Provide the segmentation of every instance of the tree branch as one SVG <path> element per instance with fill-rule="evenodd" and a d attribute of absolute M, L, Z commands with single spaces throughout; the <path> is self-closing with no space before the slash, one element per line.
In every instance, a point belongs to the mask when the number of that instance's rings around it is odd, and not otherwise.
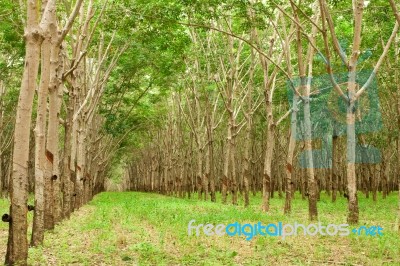
<path fill-rule="evenodd" d="M 79 10 L 83 1 L 84 0 L 77 0 L 73 12 L 71 13 L 66 25 L 64 27 L 57 41 L 57 45 L 60 45 L 68 33 L 71 28 L 74 21 L 79 12 Z"/>
<path fill-rule="evenodd" d="M 355 94 L 354 99 L 354 101 L 358 99 L 362 94 L 369 86 L 379 70 L 380 67 L 389 50 L 390 47 L 396 35 L 399 28 L 399 24 L 396 20 L 396 23 L 394 27 L 391 35 L 380 57 L 371 74 L 366 82 L 359 91 Z"/>

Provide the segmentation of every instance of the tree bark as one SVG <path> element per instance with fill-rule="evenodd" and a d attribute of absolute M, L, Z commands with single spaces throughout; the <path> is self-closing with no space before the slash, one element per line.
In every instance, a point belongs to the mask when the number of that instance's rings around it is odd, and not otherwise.
<path fill-rule="evenodd" d="M 27 226 L 27 212 L 28 186 L 27 165 L 29 157 L 29 149 L 31 122 L 32 108 L 37 76 L 39 67 L 40 49 L 42 38 L 40 30 L 38 26 L 38 5 L 37 1 L 28 1 L 27 6 L 27 23 L 25 31 L 26 48 L 25 63 L 17 109 L 14 137 L 13 159 L 12 174 L 10 192 L 11 205 L 10 210 L 11 221 L 9 224 L 9 233 L 6 258 L 5 263 L 9 265 L 17 264 L 26 265 L 28 253 Z"/>
<path fill-rule="evenodd" d="M 291 118 L 291 123 L 290 128 L 288 150 L 286 166 L 285 199 L 284 214 L 291 214 L 291 203 L 293 196 L 292 192 L 293 190 L 293 185 L 292 176 L 294 168 L 293 163 L 294 152 L 296 144 L 297 124 L 297 116 L 298 108 L 297 104 L 298 100 L 298 95 L 297 97 L 294 93 L 293 98 L 293 104 Z"/>
<path fill-rule="evenodd" d="M 50 68 L 51 46 L 51 39 L 50 24 L 52 21 L 52 14 L 46 14 L 46 19 L 40 24 L 41 30 L 42 28 L 43 40 L 41 46 L 41 74 L 38 95 L 37 111 L 36 126 L 34 130 L 35 136 L 35 206 L 33 223 L 31 243 L 32 246 L 37 246 L 42 244 L 44 236 L 45 204 L 46 196 L 45 185 L 45 181 L 48 177 L 46 175 L 47 170 L 46 157 L 46 134 L 47 102 L 48 90 L 50 82 Z M 54 5 L 54 2 L 50 1 L 49 0 L 48 5 Z"/>

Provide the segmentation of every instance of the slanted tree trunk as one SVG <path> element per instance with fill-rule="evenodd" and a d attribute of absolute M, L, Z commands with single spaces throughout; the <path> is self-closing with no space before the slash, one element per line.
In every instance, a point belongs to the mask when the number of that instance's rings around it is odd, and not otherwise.
<path fill-rule="evenodd" d="M 42 244 L 44 236 L 45 204 L 46 193 L 45 188 L 45 183 L 47 178 L 46 173 L 46 134 L 47 102 L 48 90 L 50 83 L 50 69 L 51 47 L 52 38 L 55 37 L 51 35 L 50 22 L 54 27 L 55 11 L 55 5 L 54 1 L 49 1 L 45 10 L 44 19 L 40 24 L 40 28 L 42 29 L 43 39 L 41 46 L 41 74 L 38 95 L 37 113 L 36 126 L 34 130 L 35 134 L 35 207 L 33 225 L 31 243 L 32 246 L 37 246 Z M 48 11 L 51 6 L 50 13 Z"/>
<path fill-rule="evenodd" d="M 46 147 L 40 155 L 44 157 L 44 200 L 44 229 L 54 229 L 54 222 L 53 213 L 54 209 L 53 200 L 52 171 L 55 154 L 53 153 L 54 151 L 49 148 L 49 143 L 58 143 L 58 128 L 56 128 L 56 136 L 49 135 L 54 133 L 54 129 L 50 128 L 55 126 L 53 121 L 50 121 L 50 117 L 55 114 L 50 113 L 53 110 L 49 110 L 49 117 L 47 135 L 43 132 L 46 142 Z M 49 34 L 49 42 L 46 44 L 46 35 L 42 47 L 42 48 L 46 49 L 46 58 L 48 66 L 46 75 L 48 79 L 46 83 L 46 91 L 52 93 L 50 86 L 50 81 L 54 87 L 54 79 L 56 79 L 56 66 L 53 64 L 58 64 L 59 49 L 57 46 L 58 42 L 57 33 L 56 11 L 55 0 L 50 0 L 47 5 L 49 9 L 49 14 L 43 14 L 47 16 L 44 21 L 48 24 L 47 34 Z M 47 98 L 46 98 L 44 110 L 43 109 L 45 117 L 47 113 Z M 49 104 L 53 104 L 51 100 Z M 57 121 L 58 123 L 58 116 Z"/>
<path fill-rule="evenodd" d="M 25 46 L 26 50 L 25 59 L 25 63 L 17 109 L 14 138 L 12 176 L 11 180 L 10 195 L 11 204 L 10 211 L 11 222 L 9 224 L 9 232 L 6 257 L 5 262 L 8 265 L 20 264 L 25 265 L 27 260 L 28 252 L 27 227 L 28 172 L 27 174 L 29 154 L 29 148 L 32 109 L 33 101 L 36 85 L 36 80 L 39 68 L 40 48 L 42 38 L 38 22 L 38 1 L 28 1 L 27 6 L 27 24 L 25 30 Z"/>

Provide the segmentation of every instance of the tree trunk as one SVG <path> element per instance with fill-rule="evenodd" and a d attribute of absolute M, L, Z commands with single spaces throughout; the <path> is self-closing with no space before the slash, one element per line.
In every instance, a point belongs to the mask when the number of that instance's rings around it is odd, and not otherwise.
<path fill-rule="evenodd" d="M 294 152 L 296 144 L 297 124 L 297 116 L 298 108 L 297 104 L 298 100 L 298 95 L 297 97 L 294 93 L 293 98 L 293 103 L 291 117 L 291 123 L 289 137 L 289 141 L 286 167 L 285 198 L 284 214 L 291 214 L 291 202 L 293 197 L 292 193 L 293 187 L 292 175 L 294 170 L 293 163 Z"/>
<path fill-rule="evenodd" d="M 222 192 L 221 190 L 222 196 L 222 203 L 226 204 L 227 200 L 228 181 L 229 179 L 229 164 L 231 157 L 230 159 L 231 145 L 232 137 L 231 120 L 228 125 L 228 129 L 227 135 L 225 154 L 223 166 L 223 174 L 221 182 L 222 184 Z"/>
<path fill-rule="evenodd" d="M 51 203 L 54 209 L 54 222 L 57 223 L 61 221 L 62 212 L 61 207 L 62 203 L 61 198 L 59 160 L 59 150 L 58 146 L 59 138 L 59 117 L 61 105 L 62 92 L 60 89 L 60 83 L 62 70 L 60 60 L 60 50 L 56 39 L 57 33 L 53 28 L 52 36 L 54 36 L 52 43 L 51 52 L 50 74 L 49 99 L 49 115 L 47 141 L 47 148 L 53 155 L 53 160 L 50 175 L 46 178 L 49 178 L 53 188 L 52 193 L 54 202 Z M 56 22 L 54 16 L 54 23 Z"/>
<path fill-rule="evenodd" d="M 34 130 L 35 136 L 35 205 L 33 223 L 31 243 L 32 246 L 37 246 L 42 244 L 44 236 L 45 198 L 46 194 L 44 185 L 46 176 L 46 134 L 47 102 L 48 90 L 50 82 L 50 73 L 51 39 L 49 24 L 50 20 L 45 20 L 45 23 L 40 25 L 41 26 L 44 39 L 41 46 L 41 74 L 38 95 L 37 111 L 36 126 Z"/>
<path fill-rule="evenodd" d="M 73 186 L 71 168 L 72 163 L 71 158 L 72 149 L 71 151 L 72 143 L 72 122 L 75 104 L 75 100 L 73 88 L 70 88 L 69 95 L 69 99 L 67 108 L 66 113 L 67 111 L 64 127 L 64 141 L 63 174 L 62 178 L 63 192 L 63 216 L 65 219 L 69 218 L 71 211 L 71 199 L 73 190 Z"/>
<path fill-rule="evenodd" d="M 231 158 L 231 180 L 232 198 L 232 203 L 233 205 L 237 205 L 237 195 L 238 191 L 237 184 L 236 167 L 235 156 L 235 138 L 233 135 L 232 138 L 230 142 L 231 144 L 231 148 L 230 152 Z"/>
<path fill-rule="evenodd" d="M 332 189 L 332 202 L 335 202 L 337 198 L 338 180 L 338 160 L 337 156 L 339 155 L 338 146 L 338 136 L 335 135 L 335 131 L 334 134 L 332 137 L 332 164 L 331 169 Z"/>
<path fill-rule="evenodd" d="M 356 174 L 355 169 L 356 147 L 355 121 L 355 117 L 354 108 L 355 110 L 354 102 L 350 102 L 347 108 L 347 162 L 347 174 L 348 190 L 349 202 L 348 211 L 349 209 L 348 220 L 349 224 L 354 224 L 358 223 L 358 219 L 359 211 L 358 206 L 357 191 Z M 355 76 L 354 79 L 353 85 L 349 85 L 349 93 L 354 92 L 355 82 Z"/>
<path fill-rule="evenodd" d="M 267 132 L 266 136 L 267 142 L 264 163 L 263 176 L 262 189 L 263 193 L 262 194 L 262 208 L 264 212 L 269 212 L 269 203 L 271 190 L 272 168 L 272 161 L 275 143 L 275 125 L 273 120 L 272 111 L 272 97 L 269 96 L 271 92 L 267 91 L 265 92 L 266 98 L 266 105 L 268 121 Z"/>
<path fill-rule="evenodd" d="M 213 130 L 211 125 L 209 125 L 207 129 L 208 140 L 207 149 L 207 154 L 206 161 L 207 159 L 206 166 L 206 173 L 207 177 L 210 182 L 210 188 L 211 200 L 212 202 L 216 202 L 215 180 L 215 175 L 213 170 L 214 166 L 214 162 L 213 141 Z"/>
<path fill-rule="evenodd" d="M 349 198 L 348 207 L 349 212 L 348 215 L 348 224 L 354 224 L 358 223 L 359 214 L 357 194 L 357 187 L 355 167 L 356 153 L 356 134 L 355 129 L 356 107 L 356 102 L 355 95 L 357 86 L 356 79 L 357 61 L 360 54 L 361 35 L 362 17 L 364 4 L 364 0 L 354 1 L 354 31 L 352 53 L 349 63 L 349 76 L 347 85 L 348 93 L 348 101 L 346 122 L 347 126 L 347 177 Z"/>
<path fill-rule="evenodd" d="M 13 161 L 10 194 L 11 205 L 10 210 L 11 221 L 9 224 L 9 233 L 6 258 L 5 263 L 8 265 L 17 264 L 26 265 L 28 253 L 27 226 L 27 212 L 28 186 L 27 165 L 29 157 L 29 149 L 31 122 L 32 108 L 39 65 L 40 51 L 40 46 L 42 39 L 37 23 L 38 19 L 38 3 L 35 1 L 28 1 L 27 8 L 27 23 L 25 31 L 26 48 L 25 63 L 17 109 L 14 136 Z"/>
<path fill-rule="evenodd" d="M 400 235 L 400 85 L 399 72 L 397 67 L 395 71 L 395 76 L 397 87 L 397 126 L 399 133 L 397 140 L 397 160 L 398 158 L 397 165 L 397 172 L 398 192 L 398 231 Z M 398 36 L 396 43 L 396 50 L 398 50 L 400 41 Z M 396 59 L 396 63 L 398 63 L 399 62 L 400 54 L 397 54 Z"/>
<path fill-rule="evenodd" d="M 305 97 L 308 97 L 304 101 L 304 113 L 305 135 L 305 143 L 306 163 L 308 182 L 309 207 L 309 219 L 312 221 L 317 220 L 318 216 L 317 207 L 317 185 L 314 174 L 314 166 L 312 150 L 312 135 L 311 114 L 309 97 L 310 93 L 310 81 L 307 81 Z"/>

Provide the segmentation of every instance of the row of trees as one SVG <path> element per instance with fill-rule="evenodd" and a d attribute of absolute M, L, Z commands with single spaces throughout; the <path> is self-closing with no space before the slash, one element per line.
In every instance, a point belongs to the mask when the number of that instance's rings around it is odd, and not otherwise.
<path fill-rule="evenodd" d="M 0 2 L 0 194 L 10 198 L 10 212 L 3 214 L 2 221 L 9 223 L 9 235 L 6 258 L 6 265 L 26 265 L 28 253 L 28 211 L 34 211 L 30 246 L 37 246 L 43 243 L 45 230 L 51 230 L 58 223 L 91 199 L 95 194 L 113 187 L 119 182 L 119 170 L 132 147 L 141 145 L 139 136 L 158 123 L 161 114 L 166 112 L 163 108 L 154 108 L 167 93 L 171 84 L 175 83 L 183 69 L 181 56 L 189 40 L 182 26 L 158 20 L 150 21 L 142 15 L 165 9 L 165 2 L 75 0 L 62 2 L 51 0 L 14 2 L 8 0 Z M 34 197 L 34 204 L 28 204 L 31 192 Z"/>
<path fill-rule="evenodd" d="M 216 201 L 216 192 L 220 190 L 222 203 L 226 203 L 229 193 L 233 204 L 238 204 L 238 193 L 243 197 L 245 206 L 249 205 L 249 194 L 261 191 L 263 199 L 262 210 L 268 212 L 270 199 L 276 191 L 281 198 L 285 192 L 284 213 L 290 213 L 294 192 L 299 190 L 304 198 L 308 198 L 310 220 L 318 219 L 317 200 L 324 189 L 335 202 L 338 192 L 349 200 L 348 222 L 352 224 L 359 222 L 357 191 L 361 189 L 368 198 L 370 192 L 377 201 L 377 192 L 382 191 L 384 198 L 390 192 L 399 190 L 400 182 L 398 165 L 400 156 L 399 125 L 392 123 L 394 118 L 399 119 L 397 71 L 399 57 L 398 32 L 400 22 L 398 8 L 393 0 L 388 3 L 372 3 L 360 0 L 351 3 L 319 1 L 292 2 L 282 4 L 250 2 L 239 4 L 235 2 L 208 3 L 207 12 L 201 17 L 202 5 L 184 9 L 186 20 L 179 22 L 188 28 L 191 44 L 185 56 L 186 71 L 165 103 L 169 109 L 162 126 L 143 137 L 147 143 L 134 150 L 132 160 L 128 165 L 125 176 L 125 189 L 157 192 L 184 197 L 196 192 L 199 199 Z M 385 127 L 378 132 L 381 121 Z M 379 153 L 373 146 L 381 149 L 380 161 Z"/>
<path fill-rule="evenodd" d="M 29 1 L 23 2 L 6 1 L 1 3 L 1 16 L 0 63 L 1 67 L 0 86 L 0 158 L 1 194 L 10 198 L 10 212 L 3 215 L 2 220 L 9 223 L 9 234 L 5 264 L 10 265 L 26 265 L 28 253 L 28 211 L 33 211 L 33 224 L 30 246 L 42 245 L 45 230 L 50 230 L 63 219 L 67 219 L 71 213 L 87 202 L 96 194 L 104 190 L 105 181 L 110 175 L 113 160 L 123 151 L 119 149 L 125 145 L 127 128 L 112 134 L 104 128 L 106 123 L 116 126 L 105 113 L 124 99 L 104 97 L 106 89 L 122 89 L 115 85 L 123 80 L 115 73 L 122 65 L 131 68 L 140 62 L 126 62 L 130 55 L 136 48 L 129 43 L 132 26 L 124 28 L 109 20 L 118 14 L 114 11 L 115 5 L 106 1 L 65 1 L 59 4 L 56 0 L 36 1 Z M 34 193 L 34 205 L 28 205 L 28 193 Z M 132 92 L 133 86 L 124 84 L 124 89 L 131 90 L 131 98 L 137 94 Z M 131 18 L 127 21 L 127 15 L 120 23 L 129 23 Z M 122 77 L 132 75 L 132 68 Z M 132 120 L 132 116 L 127 116 L 127 120 Z M 133 82 L 133 78 L 124 80 Z"/>

